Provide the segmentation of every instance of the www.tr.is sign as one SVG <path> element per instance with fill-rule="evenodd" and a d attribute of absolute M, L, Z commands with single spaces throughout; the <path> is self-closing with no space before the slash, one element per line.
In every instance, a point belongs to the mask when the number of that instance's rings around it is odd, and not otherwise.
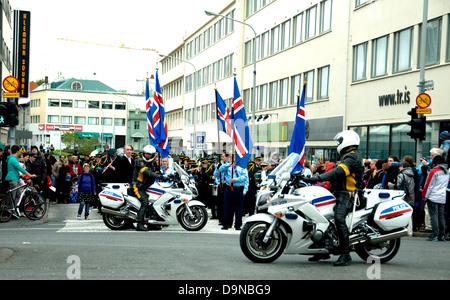
<path fill-rule="evenodd" d="M 390 106 L 402 104 L 409 104 L 410 102 L 410 91 L 406 91 L 406 87 L 404 92 L 400 92 L 399 88 L 396 93 L 391 94 L 387 94 L 378 96 L 379 100 L 379 105 L 380 107 L 385 106 Z"/>

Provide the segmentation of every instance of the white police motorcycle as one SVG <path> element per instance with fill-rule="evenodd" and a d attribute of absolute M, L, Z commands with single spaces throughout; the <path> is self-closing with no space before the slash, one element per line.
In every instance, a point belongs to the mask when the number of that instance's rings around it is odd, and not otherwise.
<path fill-rule="evenodd" d="M 334 207 L 337 199 L 326 189 L 319 186 L 309 186 L 302 181 L 302 175 L 291 175 L 290 171 L 299 159 L 298 154 L 293 153 L 275 169 L 271 173 L 258 192 L 256 205 L 258 213 L 249 217 L 243 227 L 240 234 L 240 247 L 247 258 L 254 262 L 267 263 L 274 261 L 283 254 L 300 254 L 305 255 L 328 254 L 340 254 L 339 247 L 339 240 L 334 221 Z M 376 189 L 365 189 L 363 199 L 356 200 L 352 211 L 346 219 L 350 234 L 350 245 L 360 258 L 366 261 L 370 256 L 378 258 L 382 264 L 389 261 L 398 253 L 400 245 L 400 238 L 407 235 L 407 227 L 412 215 L 412 208 L 403 200 L 405 195 L 404 191 Z"/>
<path fill-rule="evenodd" d="M 185 229 L 189 231 L 199 231 L 206 225 L 208 218 L 206 207 L 202 202 L 193 199 L 199 195 L 194 181 L 178 164 L 174 162 L 173 167 L 176 175 L 172 178 L 174 182 L 156 182 L 147 189 L 147 193 L 149 196 L 149 202 L 153 202 L 153 205 L 158 215 L 157 220 L 151 219 L 147 210 L 144 220 L 149 229 L 158 230 L 166 226 L 179 224 Z M 113 230 L 121 230 L 130 228 L 133 223 L 137 222 L 137 216 L 141 203 L 133 194 L 130 187 L 125 183 L 108 183 L 99 195 L 102 206 L 101 210 L 104 222 L 107 227 Z"/>

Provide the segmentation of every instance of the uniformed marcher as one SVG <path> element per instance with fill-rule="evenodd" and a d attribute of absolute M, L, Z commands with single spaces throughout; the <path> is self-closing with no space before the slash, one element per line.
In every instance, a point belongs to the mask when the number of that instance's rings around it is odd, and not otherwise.
<path fill-rule="evenodd" d="M 195 172 L 197 185 L 199 195 L 197 199 L 202 202 L 208 207 L 211 207 L 212 187 L 211 189 L 210 183 L 213 183 L 214 166 L 208 164 L 208 160 L 204 157 L 201 161 L 201 165 L 196 173 Z"/>
<path fill-rule="evenodd" d="M 247 168 L 249 180 L 249 186 L 248 191 L 244 198 L 244 210 L 243 212 L 244 216 L 247 212 L 250 216 L 254 214 L 255 210 L 256 198 L 257 184 L 255 176 L 255 174 L 260 172 L 261 170 L 260 166 L 261 162 L 261 157 L 256 157 L 254 162 L 249 162 Z"/>
<path fill-rule="evenodd" d="M 146 191 L 153 184 L 155 180 L 163 180 L 163 175 L 158 174 L 158 167 L 155 161 L 155 159 L 157 152 L 153 146 L 148 145 L 143 148 L 143 153 L 141 157 L 139 157 L 135 164 L 132 181 L 133 191 L 141 203 L 141 205 L 137 216 L 138 220 L 137 231 L 149 231 L 144 225 L 144 218 L 147 207 L 148 207 L 151 220 L 152 219 L 157 219 L 157 214 L 152 204 L 149 207 L 149 198 Z"/>
<path fill-rule="evenodd" d="M 358 134 L 351 130 L 339 132 L 334 139 L 338 142 L 337 152 L 341 155 L 340 162 L 335 168 L 325 173 L 306 179 L 305 182 L 312 183 L 326 181 L 331 181 L 335 189 L 334 194 L 337 200 L 334 210 L 334 216 L 340 244 L 342 252 L 339 258 L 333 265 L 340 266 L 346 265 L 351 261 L 349 241 L 349 231 L 346 222 L 346 216 L 351 212 L 356 193 L 362 191 L 364 187 L 363 177 L 364 173 L 364 167 L 361 153 L 357 149 L 360 143 L 360 139 Z M 322 254 L 313 256 L 308 260 L 313 261 L 329 258 L 331 256 Z M 360 192 L 357 197 L 362 196 Z"/>

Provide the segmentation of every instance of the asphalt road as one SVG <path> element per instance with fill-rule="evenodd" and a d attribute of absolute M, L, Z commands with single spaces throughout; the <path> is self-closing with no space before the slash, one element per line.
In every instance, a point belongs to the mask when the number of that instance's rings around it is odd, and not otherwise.
<path fill-rule="evenodd" d="M 111 231 L 103 223 L 99 214 L 94 209 L 89 220 L 76 220 L 77 204 L 50 205 L 48 220 L 32 221 L 23 218 L 0 224 L 0 279 L 77 279 L 92 280 L 96 279 L 111 280 L 129 279 L 164 280 L 297 280 L 346 279 L 419 280 L 450 279 L 450 242 L 428 242 L 425 237 L 407 237 L 402 239 L 402 244 L 396 257 L 389 263 L 379 266 L 368 264 L 360 259 L 355 253 L 351 253 L 353 261 L 350 266 L 338 268 L 331 266 L 337 257 L 316 263 L 307 262 L 307 256 L 293 255 L 284 255 L 271 264 L 256 264 L 248 260 L 242 253 L 239 246 L 239 231 L 231 230 L 226 231 L 220 230 L 216 220 L 210 220 L 205 228 L 199 232 L 187 232 L 179 226 L 168 227 L 160 231 L 138 232 L 133 230 L 121 231 Z"/>

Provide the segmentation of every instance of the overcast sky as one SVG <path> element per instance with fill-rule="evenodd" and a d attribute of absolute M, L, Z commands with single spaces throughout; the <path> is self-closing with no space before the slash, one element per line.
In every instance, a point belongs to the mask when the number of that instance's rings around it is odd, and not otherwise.
<path fill-rule="evenodd" d="M 59 75 L 65 78 L 97 79 L 117 90 L 126 90 L 130 93 L 137 93 L 142 87 L 142 83 L 136 81 L 145 79 L 147 73 L 154 74 L 159 55 L 146 51 L 125 50 L 117 48 L 56 40 L 60 38 L 118 46 L 122 44 L 129 47 L 158 49 L 162 52 L 170 49 L 182 41 L 183 36 L 209 19 L 205 14 L 204 10 L 220 11 L 230 0 L 125 0 L 80 0 L 76 1 L 56 0 L 10 0 L 12 9 L 31 11 L 30 80 L 35 81 L 48 76 L 50 81 L 56 81 Z"/>

